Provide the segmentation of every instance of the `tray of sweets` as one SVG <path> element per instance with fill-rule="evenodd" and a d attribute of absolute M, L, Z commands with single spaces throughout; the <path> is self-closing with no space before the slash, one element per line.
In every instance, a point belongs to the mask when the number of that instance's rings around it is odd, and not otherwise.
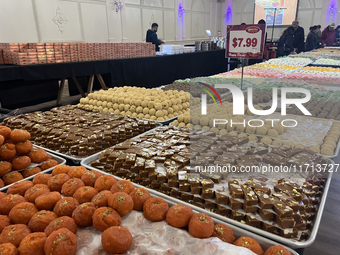
<path fill-rule="evenodd" d="M 220 147 L 214 132 L 196 131 L 192 132 L 189 140 L 189 133 L 188 129 L 169 126 L 159 128 L 110 149 L 102 153 L 98 153 L 82 161 L 82 165 L 92 169 L 98 169 L 151 188 L 158 195 L 166 198 L 170 196 L 177 199 L 181 199 L 183 203 L 192 204 L 197 210 L 208 213 L 216 218 L 269 238 L 293 248 L 303 248 L 312 244 L 316 236 L 322 215 L 330 183 L 333 161 L 306 149 L 293 149 L 287 146 L 276 147 L 250 142 L 245 138 L 230 137 L 226 135 L 222 136 L 224 146 Z M 285 167 L 291 171 L 295 170 L 296 176 L 282 174 L 271 176 L 265 175 L 260 178 L 260 171 L 252 175 L 241 176 L 230 174 L 205 172 L 198 174 L 193 161 L 193 154 L 198 160 L 200 156 L 214 158 L 216 164 L 234 166 L 236 171 L 242 167 L 263 166 L 273 165 L 278 166 L 283 162 Z M 246 200 L 245 191 L 250 183 L 254 184 L 253 192 L 264 187 L 269 196 L 287 209 L 289 213 L 282 213 L 276 205 L 262 205 L 257 197 L 256 204 L 250 203 Z M 315 167 L 324 163 L 328 167 L 321 176 L 301 167 L 303 163 Z M 239 194 L 235 195 L 229 188 L 229 181 L 237 181 L 240 187 Z M 125 161 L 126 155 L 130 156 L 135 147 L 142 151 L 136 152 L 133 164 Z M 170 149 L 162 150 L 159 146 L 174 142 Z M 214 150 L 206 153 L 204 147 Z M 196 147 L 197 140 L 203 143 Z M 262 195 L 255 193 L 254 198 Z M 151 153 L 157 147 L 156 154 Z M 288 189 L 283 191 L 281 185 Z"/>

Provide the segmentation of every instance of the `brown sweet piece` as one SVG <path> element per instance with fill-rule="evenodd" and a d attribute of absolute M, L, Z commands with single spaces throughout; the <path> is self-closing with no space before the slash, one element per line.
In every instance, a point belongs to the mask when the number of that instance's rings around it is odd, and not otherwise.
<path fill-rule="evenodd" d="M 88 170 L 83 166 L 75 166 L 77 167 L 73 167 L 69 170 L 68 175 L 72 178 L 78 178 L 80 179 L 84 173 L 85 174 Z"/>
<path fill-rule="evenodd" d="M 10 137 L 14 142 L 18 143 L 27 141 L 31 136 L 31 135 L 28 131 L 20 129 L 15 129 L 11 131 Z"/>
<path fill-rule="evenodd" d="M 36 207 L 40 210 L 53 210 L 53 209 L 58 201 L 61 199 L 61 196 L 59 192 L 49 192 L 39 196 L 35 199 L 35 203 Z"/>
<path fill-rule="evenodd" d="M 32 150 L 33 146 L 31 142 L 29 141 L 25 141 L 27 142 L 23 142 L 17 143 L 16 142 L 15 147 L 17 154 L 21 155 L 26 154 L 27 154 Z"/>
<path fill-rule="evenodd" d="M 51 191 L 56 191 L 61 192 L 61 191 L 63 184 L 67 182 L 70 178 L 68 174 L 67 174 L 64 173 L 53 176 L 51 179 L 49 179 L 47 184 Z"/>
<path fill-rule="evenodd" d="M 34 203 L 36 198 L 46 193 L 50 192 L 50 188 L 47 185 L 43 184 L 37 184 L 30 188 L 26 191 L 24 196 L 27 201 L 33 203 Z"/>
<path fill-rule="evenodd" d="M 194 213 L 193 212 L 191 208 L 184 205 L 178 204 L 177 204 L 170 207 L 166 215 L 166 220 L 168 224 L 174 227 L 179 228 L 188 226 L 190 220 Z"/>
<path fill-rule="evenodd" d="M 92 220 L 93 218 L 93 226 L 98 230 L 103 232 L 103 231 L 112 226 L 119 226 L 121 223 L 121 218 L 117 211 L 109 207 L 103 207 L 96 209 L 96 210 L 93 215 Z"/>
<path fill-rule="evenodd" d="M 0 150 L 0 156 L 1 160 L 6 161 L 10 161 L 14 158 L 16 154 L 15 145 L 11 143 L 6 143 L 6 141 L 5 140 L 5 144 L 1 145 Z"/>
<path fill-rule="evenodd" d="M 293 210 L 289 207 L 282 201 L 280 201 L 273 204 L 274 208 L 274 210 L 278 216 L 279 217 L 291 217 L 293 214 Z"/>
<path fill-rule="evenodd" d="M 272 220 L 271 224 L 270 224 L 263 222 L 262 225 L 262 229 L 270 233 L 277 234 L 278 236 L 279 232 L 279 229 L 273 225 L 274 223 Z"/>
<path fill-rule="evenodd" d="M 247 213 L 253 213 L 257 212 L 258 208 L 255 206 L 248 206 L 245 204 L 243 204 L 243 210 Z"/>
<path fill-rule="evenodd" d="M 39 167 L 43 170 L 41 171 L 43 171 L 58 165 L 59 164 L 58 161 L 51 159 L 47 159 L 49 160 L 45 160 L 47 161 Z"/>
<path fill-rule="evenodd" d="M 9 185 L 13 183 L 18 182 L 23 179 L 23 177 L 20 172 L 14 171 L 16 172 L 12 172 L 5 174 L 2 178 L 2 179 L 4 182 L 5 186 Z"/>
<path fill-rule="evenodd" d="M 118 226 L 114 226 L 107 229 L 103 232 L 101 242 L 102 242 L 102 246 L 105 251 L 110 254 L 112 254 L 116 253 L 121 254 L 129 250 L 132 244 L 132 236 L 130 232 L 125 228 Z"/>
<path fill-rule="evenodd" d="M 103 207 L 107 207 L 108 205 L 108 200 L 112 193 L 111 192 L 107 190 L 103 190 L 94 196 L 91 200 L 92 203 L 94 204 L 96 208 Z"/>
<path fill-rule="evenodd" d="M 27 168 L 31 163 L 31 159 L 27 156 L 20 156 L 15 158 L 14 158 L 11 163 L 12 163 L 12 168 L 15 170 L 21 170 Z"/>
<path fill-rule="evenodd" d="M 98 171 L 94 170 L 90 171 L 88 171 L 82 175 L 81 179 L 84 183 L 86 186 L 90 186 L 94 187 L 96 180 L 100 177 L 104 175 Z"/>
<path fill-rule="evenodd" d="M 26 225 L 22 224 L 16 224 L 14 225 L 10 225 L 5 228 L 4 229 L 1 234 L 0 237 L 0 243 L 4 244 L 5 243 L 10 243 L 17 247 L 19 247 L 19 246 L 21 242 L 25 237 L 31 233 L 31 231 Z"/>
<path fill-rule="evenodd" d="M 60 199 L 56 204 L 53 211 L 60 217 L 63 216 L 69 216 L 71 217 L 73 212 L 75 209 L 79 204 L 79 203 L 75 198 L 71 197 L 67 197 Z"/>
<path fill-rule="evenodd" d="M 238 209 L 242 209 L 243 207 L 243 203 L 237 200 L 230 198 L 229 199 L 229 207 L 230 205 L 231 209 L 235 210 Z"/>
<path fill-rule="evenodd" d="M 49 211 L 43 210 L 34 214 L 30 220 L 28 224 L 28 226 L 31 230 L 33 232 L 43 232 L 50 223 L 50 222 L 54 220 L 59 217 L 56 214 L 56 213 Z"/>
<path fill-rule="evenodd" d="M 188 229 L 189 227 L 189 232 L 193 237 L 198 238 L 207 238 L 211 237 L 214 231 L 214 223 L 212 219 L 209 215 L 202 213 L 197 213 L 192 216 L 189 222 Z"/>
<path fill-rule="evenodd" d="M 10 219 L 12 223 L 17 224 L 28 224 L 28 223 L 34 214 L 38 212 L 38 210 L 34 204 L 29 202 L 23 202 L 13 207 L 9 213 L 8 216 Z"/>
<path fill-rule="evenodd" d="M 230 192 L 232 198 L 243 198 L 244 194 L 242 189 L 238 181 L 228 181 L 229 192 Z"/>
<path fill-rule="evenodd" d="M 276 219 L 276 223 L 282 228 L 285 229 L 289 228 L 293 228 L 293 227 L 295 223 L 294 219 L 291 217 L 287 217 L 281 218 L 277 216 L 274 218 Z"/>
<path fill-rule="evenodd" d="M 42 171 L 40 167 L 31 167 L 33 168 L 29 168 L 22 171 L 21 173 L 25 179 L 26 178 L 32 176 L 41 172 Z"/>
<path fill-rule="evenodd" d="M 0 234 L 3 230 L 3 229 L 11 224 L 10 221 L 10 219 L 5 215 L 0 215 Z"/>
<path fill-rule="evenodd" d="M 48 185 L 48 181 L 52 178 L 52 175 L 50 174 L 45 173 L 41 173 L 39 174 L 38 174 L 34 177 L 32 181 L 34 185 L 39 184 L 44 184 Z"/>
<path fill-rule="evenodd" d="M 7 255 L 18 255 L 17 249 L 13 244 L 9 243 L 2 243 L 4 244 L 0 244 L 0 254 Z"/>
<path fill-rule="evenodd" d="M 2 192 L 0 192 L 0 200 L 5 197 L 6 197 L 6 193 Z"/>
<path fill-rule="evenodd" d="M 245 186 L 242 186 L 243 191 L 244 193 L 244 197 L 245 205 L 250 206 L 259 204 L 258 203 L 258 198 L 254 191 L 253 190 L 253 189 L 244 185 Z"/>
<path fill-rule="evenodd" d="M 143 208 L 144 217 L 149 220 L 152 221 L 161 221 L 165 219 L 166 217 L 167 212 L 169 208 L 168 205 L 168 203 L 161 198 L 154 197 L 152 198 L 151 198 L 144 203 Z"/>
<path fill-rule="evenodd" d="M 41 149 L 33 148 L 29 153 L 28 155 L 31 159 L 33 163 L 40 163 L 46 160 L 47 160 L 48 156 L 45 150 Z"/>
<path fill-rule="evenodd" d="M 44 248 L 45 254 L 62 255 L 75 255 L 77 251 L 77 239 L 74 233 L 73 233 L 69 230 L 66 228 L 62 228 L 60 229 L 55 231 L 50 235 L 47 237 Z"/>
<path fill-rule="evenodd" d="M 228 204 L 229 200 L 228 194 L 225 192 L 215 191 L 215 200 L 217 204 L 226 204 L 224 205 Z"/>
<path fill-rule="evenodd" d="M 250 214 L 252 215 L 246 215 L 246 224 L 254 227 L 259 228 L 261 227 L 261 222 L 262 224 L 261 220 L 257 219 L 255 216 L 255 214 Z"/>
<path fill-rule="evenodd" d="M 219 205 L 217 207 L 217 213 L 223 216 L 225 216 L 229 218 L 230 218 L 231 210 L 223 206 Z"/>
<path fill-rule="evenodd" d="M 235 237 L 234 236 L 233 231 L 231 228 L 224 224 L 216 224 L 214 228 L 214 233 L 213 231 L 212 237 L 217 237 L 223 241 L 231 244 L 235 241 Z"/>
<path fill-rule="evenodd" d="M 4 175 L 8 173 L 12 170 L 12 164 L 10 162 L 6 161 L 1 161 L 0 159 L 0 175 Z"/>
<path fill-rule="evenodd" d="M 0 188 L 3 188 L 5 185 L 1 178 L 0 179 Z M 0 198 L 1 200 L 1 196 Z"/>
<path fill-rule="evenodd" d="M 245 217 L 245 214 L 238 212 L 237 212 L 233 210 L 232 212 L 231 210 L 231 217 L 229 218 L 239 221 L 243 221 Z"/>
<path fill-rule="evenodd" d="M 105 175 L 100 177 L 96 180 L 94 188 L 98 190 L 98 192 L 105 190 L 110 190 L 112 186 L 117 180 L 111 175 Z"/>
<path fill-rule="evenodd" d="M 80 204 L 87 202 L 90 202 L 94 196 L 98 193 L 96 189 L 90 186 L 83 186 L 85 187 L 81 187 L 78 189 L 76 191 L 73 195 L 74 198 L 77 199 Z"/>
<path fill-rule="evenodd" d="M 272 209 L 274 203 L 279 203 L 279 199 L 275 197 L 270 196 L 267 194 L 262 190 L 255 189 L 254 191 L 258 197 L 260 207 L 263 209 Z"/>
<path fill-rule="evenodd" d="M 28 235 L 22 240 L 18 249 L 19 254 L 22 255 L 33 255 L 31 254 L 38 255 L 45 255 L 44 248 L 44 247 L 47 237 L 45 233 L 37 232 L 39 233 L 32 233 Z"/>
<path fill-rule="evenodd" d="M 277 246 L 272 246 L 268 248 L 264 254 L 265 255 L 291 255 L 291 253 L 285 248 L 281 245 L 275 245 Z"/>
<path fill-rule="evenodd" d="M 11 129 L 8 127 L 4 126 L 0 126 L 0 135 L 1 135 L 6 139 L 10 138 L 11 134 Z"/>
<path fill-rule="evenodd" d="M 23 196 L 24 196 L 25 192 L 30 188 L 33 187 L 33 183 L 30 181 L 20 181 L 22 182 L 15 183 L 8 188 L 6 193 L 9 194 L 17 194 Z"/>
<path fill-rule="evenodd" d="M 46 227 L 44 233 L 48 236 L 53 232 L 57 230 L 62 228 L 66 228 L 68 229 L 75 234 L 76 234 L 77 230 L 77 225 L 73 218 L 72 218 L 68 216 L 62 216 L 50 222 L 48 226 Z"/>
<path fill-rule="evenodd" d="M 134 206 L 131 196 L 124 192 L 117 192 L 113 194 L 112 194 L 109 199 L 108 202 L 109 206 L 117 211 L 121 217 L 122 217 L 131 212 Z"/>
<path fill-rule="evenodd" d="M 249 237 L 241 237 L 235 241 L 234 244 L 234 245 L 244 247 L 251 250 L 253 252 L 258 255 L 264 255 L 264 251 L 263 250 L 259 244 L 258 242 L 257 242 L 253 239 Z"/>
<path fill-rule="evenodd" d="M 78 227 L 83 227 L 92 225 L 92 219 L 93 215 L 96 210 L 96 209 L 93 203 L 89 202 L 79 205 L 73 212 L 72 217 L 75 221 Z"/>
<path fill-rule="evenodd" d="M 63 173 L 68 174 L 69 170 L 73 167 L 65 165 L 60 165 L 58 166 L 57 166 L 53 169 L 52 174 L 53 176 Z"/>
<path fill-rule="evenodd" d="M 17 205 L 24 202 L 27 202 L 25 198 L 23 196 L 19 195 L 7 194 L 9 195 L 7 195 L 1 199 L 0 200 L 0 214 L 4 215 L 8 215 L 12 208 Z"/>
<path fill-rule="evenodd" d="M 269 220 L 274 219 L 275 214 L 269 211 L 263 210 L 264 209 L 259 209 L 259 213 L 260 215 L 263 219 L 264 220 Z"/>
<path fill-rule="evenodd" d="M 130 194 L 135 188 L 133 184 L 129 181 L 125 180 L 121 180 L 119 181 L 114 183 L 111 188 L 110 190 L 113 194 L 117 192 L 124 192 L 128 194 Z"/>
<path fill-rule="evenodd" d="M 64 183 L 62 187 L 61 192 L 63 195 L 71 197 L 80 187 L 84 187 L 85 185 L 81 179 L 77 178 L 71 178 L 71 179 Z"/>
<path fill-rule="evenodd" d="M 210 189 L 202 189 L 202 193 L 201 195 L 202 199 L 214 199 L 215 195 L 214 191 Z"/>
<path fill-rule="evenodd" d="M 145 202 L 146 201 L 151 198 L 151 196 L 147 190 L 143 188 L 136 188 L 138 189 L 134 189 L 130 194 L 131 197 L 133 201 L 134 205 L 133 209 L 137 211 L 141 211 L 143 210 L 143 206 Z"/>

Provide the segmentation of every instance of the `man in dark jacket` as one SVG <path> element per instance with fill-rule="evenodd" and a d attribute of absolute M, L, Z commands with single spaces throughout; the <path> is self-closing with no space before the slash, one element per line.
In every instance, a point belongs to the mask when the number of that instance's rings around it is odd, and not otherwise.
<path fill-rule="evenodd" d="M 157 23 L 153 23 L 151 27 L 152 28 L 147 31 L 146 40 L 146 42 L 151 42 L 156 45 L 155 46 L 156 51 L 158 51 L 160 50 L 159 45 L 160 45 L 165 42 L 164 41 L 160 39 L 159 40 L 157 34 L 158 29 L 158 25 Z"/>
<path fill-rule="evenodd" d="M 322 47 L 327 46 L 333 46 L 333 45 L 336 41 L 335 29 L 335 25 L 333 22 L 332 24 L 326 27 L 323 31 L 320 38 L 320 42 Z"/>
<path fill-rule="evenodd" d="M 297 21 L 293 21 L 292 24 L 293 27 L 295 31 L 294 30 L 293 39 L 293 46 L 298 54 L 299 53 L 303 51 L 304 51 L 305 47 L 304 43 L 305 37 L 304 30 L 303 28 L 299 26 L 299 22 Z"/>

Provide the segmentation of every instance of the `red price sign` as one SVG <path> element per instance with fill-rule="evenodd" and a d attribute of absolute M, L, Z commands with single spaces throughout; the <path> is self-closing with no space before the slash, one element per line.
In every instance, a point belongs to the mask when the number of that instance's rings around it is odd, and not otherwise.
<path fill-rule="evenodd" d="M 264 43 L 265 37 L 265 25 L 261 24 L 262 25 L 247 25 L 227 26 L 227 43 L 226 58 L 243 58 L 262 59 L 264 47 L 265 41 Z"/>

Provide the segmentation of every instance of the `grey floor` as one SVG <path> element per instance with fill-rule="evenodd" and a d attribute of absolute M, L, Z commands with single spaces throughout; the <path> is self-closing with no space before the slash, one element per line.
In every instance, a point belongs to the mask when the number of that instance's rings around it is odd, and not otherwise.
<path fill-rule="evenodd" d="M 305 249 L 304 254 L 307 255 L 318 255 L 322 254 L 327 255 L 335 255 L 340 254 L 339 248 L 340 248 L 339 242 L 340 238 L 340 194 L 339 196 L 340 188 L 340 173 L 335 173 L 334 172 L 326 204 L 318 234 L 314 243 L 309 247 Z M 37 105 L 21 108 L 21 111 L 25 113 L 30 112 L 41 110 L 47 110 L 56 107 L 56 101 L 57 100 Z M 73 104 L 77 104 L 81 97 L 80 95 L 71 97 L 69 96 L 68 91 L 67 84 L 66 84 L 63 95 L 61 103 L 62 105 Z M 340 155 L 334 160 L 336 164 L 340 164 Z M 338 171 L 340 172 L 340 166 Z"/>

